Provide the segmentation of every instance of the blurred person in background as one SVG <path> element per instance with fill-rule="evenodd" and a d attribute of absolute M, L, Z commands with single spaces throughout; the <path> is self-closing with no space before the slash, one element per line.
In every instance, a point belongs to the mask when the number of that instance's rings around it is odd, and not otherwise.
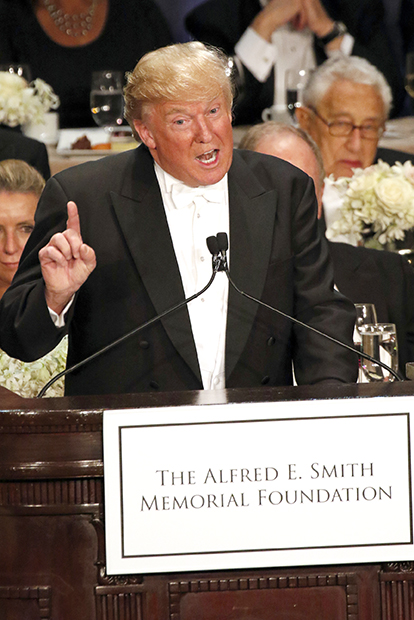
<path fill-rule="evenodd" d="M 36 169 L 42 176 L 46 180 L 50 178 L 50 168 L 48 154 L 46 146 L 43 142 L 25 136 L 17 130 L 4 126 L 0 126 L 0 160 L 11 159 L 20 159 L 25 161 Z"/>
<path fill-rule="evenodd" d="M 60 0 L 0 0 L 0 64 L 29 64 L 32 79 L 40 78 L 50 85 L 60 98 L 59 117 L 60 127 L 90 127 L 93 123 L 89 101 L 92 71 L 117 70 L 124 73 L 134 67 L 141 56 L 149 51 L 172 42 L 170 31 L 162 12 L 153 0 Z"/>
<path fill-rule="evenodd" d="M 404 85 L 397 63 L 390 48 L 384 20 L 384 8 L 381 0 L 208 0 L 188 13 L 186 21 L 187 30 L 198 40 L 218 46 L 235 59 L 240 93 L 235 103 L 235 121 L 238 125 L 260 122 L 262 110 L 276 104 L 278 109 L 286 109 L 285 88 L 285 72 L 289 69 L 313 69 L 331 56 L 339 54 L 365 57 L 384 74 L 392 89 L 394 101 L 393 115 L 397 115 L 404 100 Z"/>
<path fill-rule="evenodd" d="M 17 270 L 22 252 L 34 227 L 34 219 L 38 201 L 45 185 L 44 179 L 32 166 L 21 160 L 9 160 L 0 161 L 0 299 L 9 287 Z M 64 369 L 66 360 L 67 340 L 63 339 L 56 349 L 43 358 L 31 363 L 25 363 L 9 357 L 5 352 L 0 350 L 0 385 L 5 387 L 23 396 L 34 398 L 51 376 Z M 63 381 L 56 384 L 48 396 L 63 396 Z"/>
<path fill-rule="evenodd" d="M 339 218 L 339 210 L 342 204 L 342 199 L 333 181 L 341 177 L 352 177 L 354 169 L 369 167 L 376 160 L 379 140 L 385 130 L 385 123 L 389 115 L 392 103 L 392 95 L 391 90 L 384 77 L 374 66 L 364 59 L 357 57 L 342 58 L 330 58 L 315 71 L 303 92 L 303 105 L 296 109 L 296 116 L 299 124 L 313 139 L 320 149 L 326 174 L 325 186 L 323 196 L 323 211 L 327 229 Z M 351 242 L 355 244 L 355 240 L 337 236 L 335 240 Z M 396 158 L 398 153 L 391 150 L 390 155 Z M 383 152 L 380 158 L 387 160 Z"/>

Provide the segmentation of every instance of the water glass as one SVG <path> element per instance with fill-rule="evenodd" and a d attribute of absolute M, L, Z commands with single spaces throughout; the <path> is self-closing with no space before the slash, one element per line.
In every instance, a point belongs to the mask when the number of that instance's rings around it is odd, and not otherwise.
<path fill-rule="evenodd" d="M 374 324 L 378 322 L 377 317 L 376 309 L 374 303 L 355 303 L 356 315 L 356 320 L 354 332 L 354 346 L 359 349 L 361 344 L 361 337 L 359 333 L 359 326 L 366 324 Z"/>
<path fill-rule="evenodd" d="M 398 372 L 398 348 L 396 328 L 395 324 L 389 323 L 362 324 L 358 329 L 361 339 L 361 351 L 380 361 L 390 367 L 394 372 Z M 390 382 L 395 380 L 393 374 L 378 364 L 361 357 L 360 359 L 359 378 L 359 383 L 372 382 Z"/>
<path fill-rule="evenodd" d="M 310 77 L 311 71 L 303 69 L 295 70 L 291 69 L 286 71 L 285 76 L 286 104 L 289 112 L 293 120 L 295 119 L 295 114 L 296 108 L 300 107 L 303 103 L 302 93 Z"/>
<path fill-rule="evenodd" d="M 122 124 L 123 120 L 123 76 L 121 71 L 104 70 L 92 73 L 92 78 L 90 96 L 90 103 L 92 116 L 97 125 L 104 127 L 110 132 L 113 128 Z"/>

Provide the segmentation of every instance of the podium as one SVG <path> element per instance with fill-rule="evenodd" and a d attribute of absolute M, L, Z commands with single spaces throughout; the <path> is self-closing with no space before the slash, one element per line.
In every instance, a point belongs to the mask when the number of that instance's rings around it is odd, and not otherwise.
<path fill-rule="evenodd" d="M 301 401 L 320 399 L 342 399 L 414 395 L 414 382 L 382 384 L 301 386 L 297 387 L 227 390 L 212 392 L 186 392 L 33 399 L 25 399 L 0 388 L 0 620 L 361 620 L 414 620 L 414 562 L 366 564 L 210 571 L 143 575 L 106 575 L 102 442 L 103 410 L 222 403 Z"/>

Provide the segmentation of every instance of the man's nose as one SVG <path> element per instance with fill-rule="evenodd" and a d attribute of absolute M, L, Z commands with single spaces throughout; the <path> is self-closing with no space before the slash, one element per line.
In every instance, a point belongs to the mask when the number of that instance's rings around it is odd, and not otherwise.
<path fill-rule="evenodd" d="M 211 141 L 213 135 L 211 130 L 209 121 L 203 117 L 197 120 L 197 133 L 196 135 L 199 142 L 207 143 Z"/>
<path fill-rule="evenodd" d="M 362 142 L 361 132 L 360 128 L 356 127 L 354 127 L 350 135 L 348 136 L 347 141 L 347 145 L 350 150 L 354 152 L 358 151 L 361 147 L 361 140 Z"/>

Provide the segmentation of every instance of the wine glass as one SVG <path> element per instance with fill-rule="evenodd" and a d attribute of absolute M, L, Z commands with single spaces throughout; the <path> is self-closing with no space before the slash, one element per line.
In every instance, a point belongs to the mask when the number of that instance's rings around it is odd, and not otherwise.
<path fill-rule="evenodd" d="M 377 323 L 377 315 L 375 305 L 372 303 L 355 303 L 356 315 L 356 325 L 357 329 L 364 324 L 373 324 Z"/>
<path fill-rule="evenodd" d="M 97 71 L 92 73 L 92 78 L 90 96 L 90 103 L 92 115 L 94 120 L 98 126 L 103 127 L 109 132 L 113 131 L 115 127 L 121 125 L 123 121 L 123 109 L 124 105 L 123 92 L 123 76 L 121 71 L 103 70 L 105 71 Z"/>
<path fill-rule="evenodd" d="M 297 70 L 291 69 L 286 71 L 285 76 L 286 102 L 288 110 L 293 121 L 295 118 L 295 110 L 302 105 L 303 101 L 302 96 L 303 90 L 307 84 L 311 73 L 311 71 L 303 69 Z"/>

